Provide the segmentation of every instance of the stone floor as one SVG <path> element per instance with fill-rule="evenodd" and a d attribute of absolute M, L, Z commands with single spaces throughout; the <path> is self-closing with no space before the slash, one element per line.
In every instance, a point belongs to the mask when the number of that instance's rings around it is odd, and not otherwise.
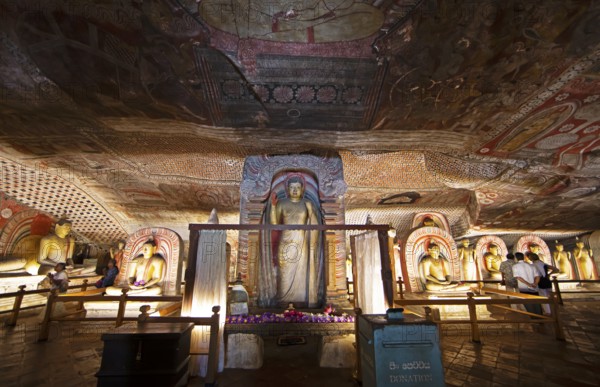
<path fill-rule="evenodd" d="M 600 297 L 589 297 L 567 300 L 561 311 L 567 341 L 557 341 L 550 327 L 539 329 L 527 324 L 521 324 L 513 329 L 500 330 L 482 327 L 481 344 L 471 343 L 468 330 L 449 325 L 442 326 L 442 351 L 446 385 L 454 386 L 600 386 Z M 49 342 L 37 343 L 38 326 L 35 318 L 36 312 L 26 312 L 15 328 L 2 327 L 0 331 L 0 386 L 95 386 L 102 353 L 101 333 L 114 329 L 107 323 L 62 323 L 53 326 Z M 318 387 L 357 386 L 350 369 L 318 368 L 317 363 L 317 341 L 309 338 L 307 344 L 279 348 L 274 341 L 265 340 L 264 367 L 255 371 L 226 369 L 218 378 L 218 385 L 222 387 L 245 386 L 279 386 L 290 387 L 303 386 Z M 188 386 L 203 386 L 201 378 L 191 378 Z"/>

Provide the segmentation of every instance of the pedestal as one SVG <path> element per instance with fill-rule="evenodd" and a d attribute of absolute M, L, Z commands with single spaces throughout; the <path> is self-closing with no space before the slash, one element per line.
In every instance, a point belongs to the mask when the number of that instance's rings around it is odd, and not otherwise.
<path fill-rule="evenodd" d="M 354 346 L 355 336 L 353 333 L 352 335 L 334 336 L 323 336 L 320 338 L 319 353 L 319 367 L 342 368 L 351 368 L 355 366 L 356 352 Z"/>
<path fill-rule="evenodd" d="M 225 368 L 257 369 L 263 366 L 264 342 L 260 336 L 253 334 L 246 334 L 238 333 L 227 335 Z"/>

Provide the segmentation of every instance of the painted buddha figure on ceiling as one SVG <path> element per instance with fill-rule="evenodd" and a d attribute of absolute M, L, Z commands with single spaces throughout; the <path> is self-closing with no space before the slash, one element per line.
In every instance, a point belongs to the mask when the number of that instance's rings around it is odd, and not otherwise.
<path fill-rule="evenodd" d="M 488 251 L 483 255 L 486 270 L 487 270 L 491 278 L 501 280 L 502 278 L 502 274 L 500 271 L 500 266 L 502 262 L 502 257 L 499 252 L 499 247 L 495 244 L 491 243 L 488 247 Z"/>
<path fill-rule="evenodd" d="M 75 238 L 69 235 L 72 229 L 72 221 L 65 219 L 60 219 L 55 226 L 55 232 L 44 237 L 40 241 L 40 245 L 38 259 L 40 266 L 38 273 L 41 274 L 46 274 L 52 270 L 59 263 L 64 263 L 71 266 L 75 245 Z"/>
<path fill-rule="evenodd" d="M 419 273 L 421 280 L 424 284 L 427 291 L 466 291 L 470 289 L 468 285 L 461 284 L 452 280 L 450 264 L 446 258 L 441 255 L 440 247 L 432 241 L 427 248 L 427 254 L 420 261 L 418 265 Z"/>
<path fill-rule="evenodd" d="M 564 251 L 564 247 L 562 243 L 556 241 L 555 247 L 556 249 L 553 254 L 554 262 L 559 271 L 558 273 L 553 275 L 560 279 L 573 279 L 573 270 L 571 262 L 571 253 Z"/>
<path fill-rule="evenodd" d="M 127 276 L 129 287 L 128 295 L 134 295 L 138 296 L 142 295 L 153 296 L 162 294 L 162 290 L 161 286 L 166 270 L 166 263 L 164 258 L 156 253 L 156 243 L 151 238 L 142 245 L 141 255 L 131 260 L 127 267 Z M 106 288 L 106 295 L 120 295 L 123 289 L 119 287 L 113 286 Z"/>

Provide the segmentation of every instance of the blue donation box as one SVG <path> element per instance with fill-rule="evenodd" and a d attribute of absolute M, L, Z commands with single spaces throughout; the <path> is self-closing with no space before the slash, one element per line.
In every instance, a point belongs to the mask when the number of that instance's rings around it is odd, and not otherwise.
<path fill-rule="evenodd" d="M 413 315 L 403 315 L 400 309 L 390 309 L 386 315 L 359 315 L 358 323 L 361 369 L 363 386 L 368 387 L 399 386 L 444 386 L 444 374 L 439 343 L 439 332 L 436 324 Z"/>

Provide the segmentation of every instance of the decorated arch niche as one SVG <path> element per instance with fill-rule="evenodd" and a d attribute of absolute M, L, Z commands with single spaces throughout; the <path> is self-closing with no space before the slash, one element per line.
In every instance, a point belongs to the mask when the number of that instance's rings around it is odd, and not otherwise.
<path fill-rule="evenodd" d="M 460 266 L 458 260 L 457 246 L 450 234 L 443 229 L 438 227 L 419 227 L 411 232 L 408 236 L 404 245 L 403 252 L 403 277 L 408 291 L 415 292 L 420 292 L 425 291 L 424 283 L 419 273 L 419 263 L 427 254 L 428 247 L 433 243 L 437 244 L 440 249 L 440 259 L 446 259 L 449 264 L 452 278 L 456 279 L 460 278 Z"/>
<path fill-rule="evenodd" d="M 156 253 L 165 259 L 166 265 L 166 270 L 164 278 L 161 284 L 163 295 L 175 295 L 180 293 L 183 249 L 180 236 L 172 230 L 164 228 L 143 228 L 130 235 L 126 242 L 124 249 L 123 262 L 117 278 L 115 282 L 116 286 L 124 287 L 128 286 L 127 278 L 128 266 L 132 259 L 142 255 L 142 247 L 147 240 L 153 239 L 156 244 Z"/>
<path fill-rule="evenodd" d="M 434 227 L 438 227 L 444 230 L 449 233 L 451 232 L 449 223 L 448 223 L 447 219 L 443 214 L 435 212 L 425 212 L 421 213 L 418 213 L 414 215 L 411 228 L 426 227 L 428 222 Z"/>
<path fill-rule="evenodd" d="M 547 244 L 544 240 L 537 236 L 533 235 L 525 235 L 519 238 L 513 249 L 515 253 L 520 252 L 524 254 L 531 251 L 532 246 L 538 245 L 539 249 L 537 253 L 541 261 L 555 266 L 551 253 Z"/>
<path fill-rule="evenodd" d="M 5 270 L 14 270 L 27 269 L 31 264 L 31 270 L 37 273 L 37 258 L 39 254 L 40 241 L 42 237 L 49 234 L 52 228 L 54 221 L 50 216 L 39 211 L 31 209 L 19 212 L 10 217 L 0 234 L 0 271 Z"/>
<path fill-rule="evenodd" d="M 343 178 L 343 165 L 340 157 L 332 152 L 321 155 L 299 154 L 295 155 L 255 156 L 248 157 L 245 161 L 241 186 L 240 224 L 258 225 L 262 223 L 266 207 L 272 203 L 274 197 L 281 198 L 285 196 L 285 182 L 289 174 L 300 174 L 305 182 L 305 197 L 314 203 L 319 203 L 323 224 L 328 225 L 344 224 L 345 218 L 345 211 L 343 199 L 346 189 L 346 185 Z M 346 240 L 344 231 L 325 231 L 324 251 L 325 257 L 324 283 L 327 303 L 337 303 L 347 299 L 346 280 Z M 259 290 L 259 275 L 261 256 L 260 232 L 256 231 L 239 231 L 239 248 L 237 264 L 237 271 L 242 277 L 251 298 L 250 303 L 257 301 Z"/>
<path fill-rule="evenodd" d="M 488 270 L 486 262 L 486 256 L 490 251 L 490 246 L 497 246 L 498 250 L 497 253 L 501 258 L 501 260 L 504 260 L 508 251 L 506 244 L 502 239 L 497 236 L 490 235 L 484 236 L 478 239 L 475 247 L 476 257 L 480 271 L 481 279 L 499 279 L 502 277 L 498 275 L 495 276 Z"/>

